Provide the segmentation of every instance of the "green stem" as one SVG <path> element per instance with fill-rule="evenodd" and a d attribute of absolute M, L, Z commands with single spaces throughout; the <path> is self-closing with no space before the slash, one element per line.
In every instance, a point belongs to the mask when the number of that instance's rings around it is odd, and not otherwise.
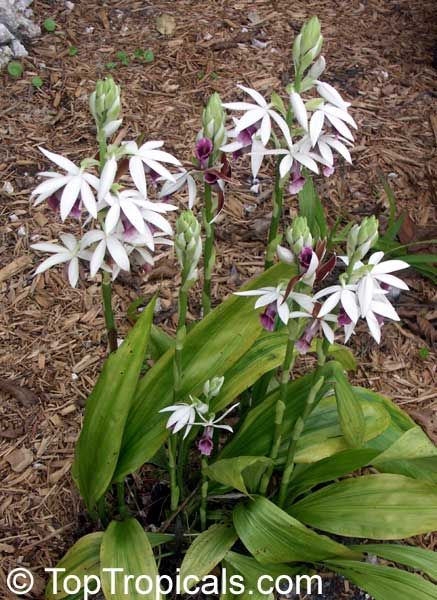
<path fill-rule="evenodd" d="M 117 483 L 117 493 L 119 512 L 123 520 L 127 519 L 129 516 L 129 512 L 126 504 L 125 497 L 125 486 L 124 481 Z"/>
<path fill-rule="evenodd" d="M 98 128 L 97 137 L 99 147 L 99 151 L 100 173 L 105 165 L 106 159 L 107 148 L 106 137 L 103 128 Z"/>
<path fill-rule="evenodd" d="M 103 271 L 102 288 L 102 292 L 104 313 L 105 323 L 107 331 L 109 350 L 111 353 L 117 350 L 117 333 L 112 305 L 112 288 L 110 276 L 109 272 Z"/>
<path fill-rule="evenodd" d="M 201 463 L 202 478 L 201 493 L 201 502 L 199 512 L 200 512 L 201 530 L 203 532 L 206 528 L 207 501 L 208 487 L 208 478 L 206 474 L 206 468 L 208 465 L 208 460 L 206 456 L 202 454 Z"/>
<path fill-rule="evenodd" d="M 169 472 L 170 480 L 171 502 L 171 512 L 176 511 L 179 501 L 180 491 L 177 482 L 176 460 L 177 444 L 177 435 L 170 434 L 168 441 L 168 452 Z"/>
<path fill-rule="evenodd" d="M 278 506 L 283 507 L 285 503 L 289 484 L 294 468 L 294 459 L 298 442 L 303 431 L 306 419 L 311 412 L 313 408 L 316 397 L 324 382 L 324 377 L 321 377 L 311 389 L 306 399 L 302 414 L 297 419 L 294 426 L 290 442 L 288 447 L 286 461 L 280 486 Z"/>
<path fill-rule="evenodd" d="M 204 201 L 204 207 L 202 211 L 203 221 L 205 233 L 204 252 L 204 281 L 202 297 L 203 316 L 207 315 L 211 310 L 211 284 L 212 272 L 215 260 L 214 243 L 214 232 L 215 228 L 213 223 L 211 223 L 213 216 L 212 193 L 212 189 L 210 185 L 205 182 Z"/>
<path fill-rule="evenodd" d="M 268 238 L 268 242 L 265 261 L 265 269 L 267 269 L 273 265 L 273 260 L 278 243 L 277 239 L 280 220 L 282 215 L 283 197 L 283 189 L 280 184 L 281 180 L 279 169 L 279 159 L 276 164 L 275 173 L 275 185 L 272 199 L 273 201 L 273 209 Z"/>
<path fill-rule="evenodd" d="M 289 381 L 291 371 L 293 367 L 295 358 L 294 349 L 296 338 L 296 330 L 293 321 L 290 320 L 288 326 L 289 335 L 288 336 L 286 351 L 282 367 L 280 387 L 280 395 L 276 405 L 275 414 L 275 431 L 269 456 L 272 460 L 272 462 L 265 472 L 261 480 L 260 489 L 260 494 L 265 494 L 267 490 L 274 468 L 274 463 L 278 456 L 282 438 L 282 432 L 283 420 L 287 399 L 287 388 Z"/>

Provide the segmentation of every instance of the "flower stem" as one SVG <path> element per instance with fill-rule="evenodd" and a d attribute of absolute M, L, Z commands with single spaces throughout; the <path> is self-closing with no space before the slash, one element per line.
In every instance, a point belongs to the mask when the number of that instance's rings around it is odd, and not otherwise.
<path fill-rule="evenodd" d="M 100 170 L 101 172 L 106 162 L 106 158 L 107 146 L 105 133 L 103 127 L 102 128 L 98 128 L 97 137 L 97 139 L 99 147 L 99 156 Z"/>
<path fill-rule="evenodd" d="M 278 243 L 278 229 L 280 220 L 282 215 L 283 197 L 283 189 L 280 184 L 281 180 L 279 169 L 279 159 L 276 164 L 275 173 L 275 183 L 273 195 L 273 209 L 268 238 L 268 242 L 265 261 L 265 269 L 267 269 L 273 265 L 273 260 Z"/>
<path fill-rule="evenodd" d="M 287 452 L 287 456 L 280 486 L 278 506 L 283 507 L 285 503 L 289 484 L 294 468 L 294 459 L 298 442 L 303 431 L 306 419 L 312 410 L 313 408 L 316 397 L 324 382 L 324 377 L 321 377 L 312 387 L 306 399 L 302 414 L 296 419 Z"/>
<path fill-rule="evenodd" d="M 280 396 L 276 403 L 275 416 L 275 429 L 271 448 L 269 456 L 272 460 L 271 465 L 266 470 L 261 480 L 260 489 L 260 494 L 265 494 L 267 490 L 274 468 L 274 462 L 278 456 L 282 438 L 282 429 L 287 397 L 287 388 L 291 371 L 293 367 L 295 358 L 294 349 L 296 338 L 296 333 L 293 321 L 289 321 L 288 328 L 289 333 L 288 336 L 286 351 L 283 363 L 280 386 Z"/>
<path fill-rule="evenodd" d="M 206 468 L 208 465 L 208 460 L 206 456 L 202 454 L 201 463 L 202 478 L 201 491 L 201 496 L 200 513 L 201 529 L 203 532 L 206 528 L 206 517 L 207 505 L 208 483 L 208 478 L 206 474 Z"/>
<path fill-rule="evenodd" d="M 116 351 L 118 346 L 117 341 L 117 333 L 112 305 L 112 288 L 110 276 L 109 272 L 103 271 L 102 288 L 102 292 L 104 312 L 105 323 L 107 331 L 109 350 L 110 353 Z"/>
<path fill-rule="evenodd" d="M 204 281 L 202 297 L 203 315 L 207 315 L 211 310 L 211 284 L 212 272 L 215 261 L 214 240 L 214 224 L 211 222 L 213 218 L 212 189 L 210 185 L 205 182 L 204 201 L 204 207 L 202 213 L 205 233 L 204 254 Z"/>
<path fill-rule="evenodd" d="M 118 504 L 120 516 L 121 516 L 123 520 L 127 519 L 129 516 L 129 512 L 126 505 L 125 498 L 125 486 L 124 481 L 117 483 L 117 494 Z"/>
<path fill-rule="evenodd" d="M 170 434 L 168 441 L 168 452 L 169 472 L 170 480 L 171 502 L 171 512 L 176 511 L 179 501 L 180 491 L 177 482 L 176 460 L 177 444 L 177 439 L 176 435 Z"/>

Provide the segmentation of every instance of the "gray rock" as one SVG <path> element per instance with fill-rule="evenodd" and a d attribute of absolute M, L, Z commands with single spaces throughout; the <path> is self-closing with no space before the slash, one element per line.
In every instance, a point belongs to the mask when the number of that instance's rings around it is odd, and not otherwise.
<path fill-rule="evenodd" d="M 36 37 L 40 35 L 41 31 L 40 27 L 31 20 L 33 13 L 29 7 L 33 0 L 0 0 L 0 68 L 4 67 L 11 58 L 21 58 L 27 56 L 28 54 L 22 42 L 23 39 Z"/>

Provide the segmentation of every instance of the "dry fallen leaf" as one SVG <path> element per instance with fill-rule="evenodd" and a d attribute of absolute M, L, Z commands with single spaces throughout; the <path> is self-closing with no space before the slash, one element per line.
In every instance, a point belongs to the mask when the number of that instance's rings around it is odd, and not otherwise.
<path fill-rule="evenodd" d="M 18 448 L 6 457 L 6 462 L 8 462 L 14 472 L 20 473 L 23 471 L 33 462 L 34 458 L 33 453 L 29 449 L 25 448 Z"/>
<path fill-rule="evenodd" d="M 38 397 L 30 390 L 24 387 L 18 385 L 11 381 L 7 380 L 0 379 L 0 389 L 13 396 L 23 405 L 27 407 L 31 406 L 38 401 Z"/>
<path fill-rule="evenodd" d="M 163 35 L 170 36 L 173 34 L 176 28 L 176 22 L 175 18 L 171 15 L 167 13 L 163 13 L 163 14 L 156 18 L 156 27 L 159 33 Z"/>

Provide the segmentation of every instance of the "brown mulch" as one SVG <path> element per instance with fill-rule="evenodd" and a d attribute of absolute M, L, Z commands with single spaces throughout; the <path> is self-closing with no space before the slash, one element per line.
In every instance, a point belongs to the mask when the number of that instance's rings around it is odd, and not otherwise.
<path fill-rule="evenodd" d="M 53 566 L 85 526 L 83 507 L 68 473 L 82 419 L 82 406 L 95 381 L 105 353 L 104 326 L 98 281 L 84 282 L 73 291 L 57 269 L 35 279 L 31 277 L 38 258 L 28 248 L 33 241 L 54 239 L 63 229 L 45 206 L 32 209 L 29 194 L 36 184 L 35 173 L 47 166 L 37 149 L 38 144 L 76 160 L 95 152 L 94 134 L 86 103 L 96 80 L 110 72 L 104 66 L 115 59 L 116 51 L 153 48 L 156 60 L 145 65 L 137 61 L 110 71 L 123 88 L 124 123 L 131 139 L 144 131 L 146 139 L 164 139 L 168 149 L 184 160 L 190 159 L 204 101 L 215 89 L 228 101 L 237 97 L 236 83 L 245 83 L 267 94 L 289 80 L 292 39 L 305 19 L 316 13 L 322 21 L 328 67 L 325 77 L 353 102 L 353 113 L 359 125 L 353 167 L 340 167 L 331 179 L 319 182 L 319 190 L 331 220 L 387 213 L 387 202 L 377 173 L 382 172 L 390 181 L 400 208 L 408 210 L 413 236 L 435 237 L 437 115 L 436 71 L 432 64 L 436 33 L 432 31 L 435 0 L 312 0 L 163 1 L 125 0 L 102 2 L 83 0 L 69 13 L 60 2 L 34 2 L 37 20 L 53 17 L 58 25 L 57 31 L 29 44 L 29 57 L 23 60 L 24 76 L 16 81 L 2 73 L 0 138 L 0 270 L 0 335 L 0 578 L 19 561 L 41 576 L 43 566 Z M 352 345 L 361 365 L 354 381 L 390 395 L 435 437 L 436 431 L 435 355 L 425 353 L 435 336 L 435 291 L 429 282 L 411 272 L 407 278 L 412 290 L 402 295 L 400 310 L 403 322 L 386 326 L 380 348 L 366 335 L 357 335 Z M 248 191 L 248 163 L 242 162 L 235 173 L 242 186 L 229 193 L 224 214 L 217 227 L 219 264 L 214 293 L 216 300 L 235 290 L 237 285 L 261 270 L 269 204 L 270 172 L 264 169 L 260 198 Z M 151 276 L 122 278 L 115 286 L 117 319 L 121 338 L 129 327 L 125 311 L 132 300 L 160 289 L 162 325 L 175 328 L 173 257 L 165 252 Z M 156 18 L 164 12 L 175 16 L 176 30 L 165 37 L 156 31 Z M 41 90 L 33 89 L 30 78 L 38 74 L 45 80 Z M 436 546 L 436 536 L 420 538 L 427 547 Z M 25 393 L 10 388 L 11 381 L 31 392 Z M 77 45 L 78 55 L 69 57 L 68 47 Z M 192 315 L 198 316 L 198 301 L 193 298 Z M 296 202 L 289 201 L 290 214 L 295 214 Z"/>

